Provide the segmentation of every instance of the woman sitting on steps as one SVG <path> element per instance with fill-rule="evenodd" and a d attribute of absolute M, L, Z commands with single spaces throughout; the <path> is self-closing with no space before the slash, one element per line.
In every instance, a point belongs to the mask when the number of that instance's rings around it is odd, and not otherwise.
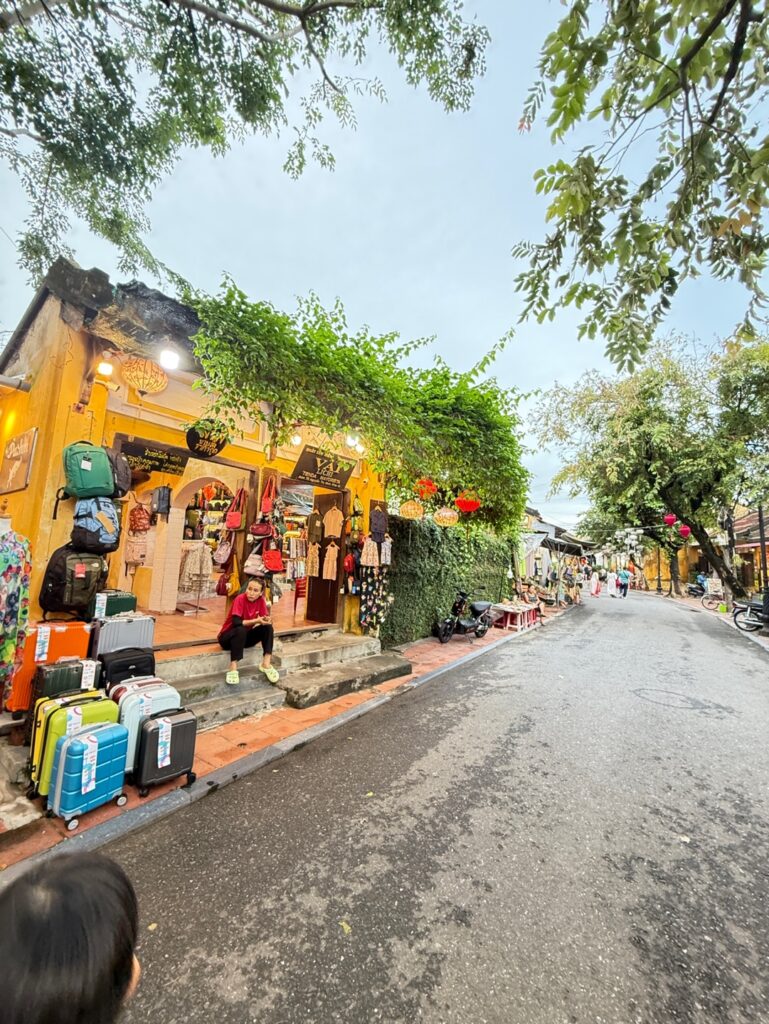
<path fill-rule="evenodd" d="M 270 614 L 264 595 L 264 581 L 255 578 L 250 580 L 244 592 L 236 597 L 218 636 L 220 646 L 231 653 L 230 669 L 225 680 L 228 685 L 237 685 L 239 681 L 238 662 L 243 659 L 244 650 L 261 642 L 263 650 L 263 657 L 259 668 L 271 683 L 277 683 L 279 676 L 277 671 L 271 664 L 274 635 Z"/>

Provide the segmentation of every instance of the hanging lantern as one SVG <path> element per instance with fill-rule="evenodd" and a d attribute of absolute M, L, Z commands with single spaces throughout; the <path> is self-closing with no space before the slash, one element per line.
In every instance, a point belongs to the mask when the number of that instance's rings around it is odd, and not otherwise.
<path fill-rule="evenodd" d="M 148 394 L 156 394 L 162 392 L 168 386 L 168 377 L 161 367 L 150 359 L 141 357 L 129 357 L 122 366 L 122 375 L 125 381 L 134 388 L 143 397 Z"/>
<path fill-rule="evenodd" d="M 677 517 L 672 513 L 668 513 L 663 517 L 663 521 L 667 526 L 672 527 L 676 521 Z"/>
<path fill-rule="evenodd" d="M 481 506 L 481 502 L 476 493 L 470 490 L 463 490 L 455 500 L 456 507 L 462 512 L 468 514 L 477 511 Z"/>
<path fill-rule="evenodd" d="M 423 500 L 427 500 L 434 496 L 437 492 L 438 488 L 432 479 L 428 478 L 421 478 L 416 483 L 414 489 L 419 498 Z"/>
<path fill-rule="evenodd" d="M 412 499 L 405 502 L 400 506 L 399 513 L 403 518 L 411 520 L 421 520 L 424 516 L 424 506 L 417 500 Z"/>
<path fill-rule="evenodd" d="M 679 534 L 682 538 L 686 539 L 691 535 L 691 529 L 688 525 L 684 524 L 679 527 Z"/>
<path fill-rule="evenodd" d="M 459 516 L 456 510 L 446 507 L 442 507 L 434 513 L 433 518 L 436 524 L 441 527 L 451 527 L 457 524 Z"/>

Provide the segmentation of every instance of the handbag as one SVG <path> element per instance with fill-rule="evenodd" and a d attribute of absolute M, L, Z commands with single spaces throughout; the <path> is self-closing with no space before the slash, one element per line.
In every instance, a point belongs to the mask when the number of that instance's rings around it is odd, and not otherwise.
<path fill-rule="evenodd" d="M 232 566 L 227 581 L 227 597 L 234 597 L 239 593 L 241 585 L 237 561 L 237 557 L 233 556 Z"/>
<path fill-rule="evenodd" d="M 246 575 L 253 576 L 261 575 L 266 571 L 260 550 L 254 550 L 249 555 L 244 564 L 243 570 Z"/>
<path fill-rule="evenodd" d="M 252 536 L 256 538 L 263 538 L 272 536 L 273 532 L 273 526 L 268 522 L 255 522 L 250 527 L 249 531 Z"/>
<path fill-rule="evenodd" d="M 245 489 L 239 488 L 234 497 L 225 515 L 225 525 L 228 530 L 233 531 L 239 531 L 245 528 L 245 514 L 247 498 Z"/>
<path fill-rule="evenodd" d="M 281 552 L 273 543 L 266 546 L 262 553 L 262 558 L 266 571 L 273 573 L 279 573 L 284 571 L 284 565 Z"/>
<path fill-rule="evenodd" d="M 228 532 L 219 542 L 213 554 L 213 561 L 217 564 L 223 566 L 229 561 L 233 553 L 233 548 L 234 538 L 232 534 Z"/>
<path fill-rule="evenodd" d="M 268 480 L 263 493 L 261 504 L 261 511 L 263 515 L 268 515 L 272 513 L 276 495 L 276 491 L 275 478 L 271 476 Z"/>

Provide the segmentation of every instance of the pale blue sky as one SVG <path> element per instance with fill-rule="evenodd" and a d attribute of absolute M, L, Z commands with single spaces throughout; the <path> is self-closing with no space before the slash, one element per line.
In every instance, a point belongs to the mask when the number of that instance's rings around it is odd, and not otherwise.
<path fill-rule="evenodd" d="M 295 297 L 314 289 L 328 305 L 339 295 L 353 324 L 366 323 L 376 331 L 398 330 L 404 338 L 437 335 L 435 349 L 456 369 L 469 368 L 517 319 L 521 303 L 513 288 L 515 267 L 509 251 L 519 239 L 540 239 L 544 232 L 544 201 L 534 195 L 533 171 L 574 147 L 553 148 L 543 123 L 525 136 L 517 131 L 523 101 L 534 74 L 539 43 L 564 8 L 554 0 L 536 4 L 496 0 L 471 4 L 493 33 L 486 77 L 479 82 L 471 113 L 447 115 L 422 92 L 408 88 L 386 54 L 372 54 L 363 72 L 383 78 L 390 102 L 357 101 L 358 131 L 343 131 L 329 121 L 322 133 L 338 157 L 334 173 L 311 166 L 299 181 L 291 181 L 281 169 L 290 138 L 252 139 L 217 161 L 205 151 L 189 153 L 158 190 L 150 210 L 153 229 L 148 243 L 158 256 L 199 287 L 214 290 L 226 270 L 249 295 L 291 309 Z M 565 315 L 552 324 L 520 326 L 516 340 L 498 360 L 494 371 L 501 382 L 525 391 L 573 382 L 586 368 L 607 367 L 600 343 L 576 341 L 576 316 Z M 24 218 L 24 195 L 7 172 L 0 171 L 0 331 L 14 328 L 33 293 L 17 266 L 11 241 Z M 669 325 L 708 340 L 731 331 L 745 302 L 739 289 L 703 280 L 683 288 Z M 585 502 L 545 497 L 558 462 L 551 453 L 534 452 L 525 459 L 533 474 L 529 501 L 562 525 L 572 525 Z M 99 266 L 119 281 L 114 250 L 77 227 L 71 235 L 78 261 L 83 267 Z M 590 132 L 600 132 L 599 122 L 591 122 Z"/>

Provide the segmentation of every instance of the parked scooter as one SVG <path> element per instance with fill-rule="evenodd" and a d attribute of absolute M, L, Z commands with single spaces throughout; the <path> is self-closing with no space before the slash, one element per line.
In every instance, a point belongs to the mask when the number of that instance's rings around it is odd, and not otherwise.
<path fill-rule="evenodd" d="M 707 578 L 703 573 L 699 573 L 696 578 L 695 582 L 687 584 L 687 593 L 689 597 L 702 598 L 707 592 Z"/>
<path fill-rule="evenodd" d="M 735 624 L 739 629 L 750 632 L 760 630 L 764 625 L 769 624 L 769 617 L 763 613 L 763 599 L 761 595 L 748 602 L 734 602 L 733 619 Z"/>
<path fill-rule="evenodd" d="M 447 643 L 454 634 L 462 635 L 473 634 L 478 638 L 485 636 L 492 621 L 491 612 L 492 602 L 481 600 L 477 600 L 470 603 L 468 608 L 469 594 L 462 590 L 457 590 L 457 595 L 449 616 L 439 622 L 437 628 L 437 634 L 439 641 L 443 644 Z"/>

